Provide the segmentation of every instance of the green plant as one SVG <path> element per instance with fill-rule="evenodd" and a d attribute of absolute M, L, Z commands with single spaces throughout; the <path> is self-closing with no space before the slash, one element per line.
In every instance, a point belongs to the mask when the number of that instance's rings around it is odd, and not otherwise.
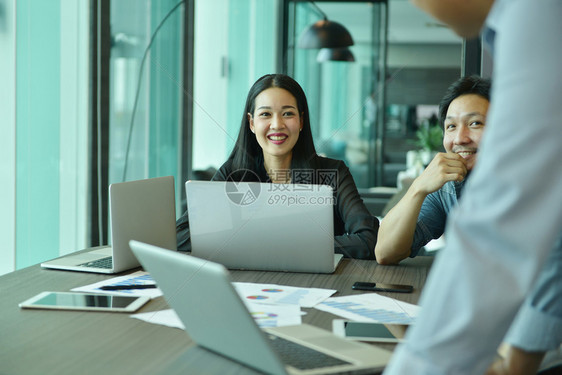
<path fill-rule="evenodd" d="M 439 151 L 442 146 L 443 135 L 443 131 L 440 126 L 435 124 L 436 125 L 423 126 L 419 128 L 416 132 L 416 139 L 412 142 L 420 149 L 431 151 Z"/>

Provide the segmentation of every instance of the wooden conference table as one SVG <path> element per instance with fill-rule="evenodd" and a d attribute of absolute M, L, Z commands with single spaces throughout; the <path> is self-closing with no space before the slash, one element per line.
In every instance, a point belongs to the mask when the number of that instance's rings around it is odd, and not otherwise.
<path fill-rule="evenodd" d="M 71 311 L 23 310 L 18 307 L 18 303 L 43 291 L 68 291 L 73 288 L 101 281 L 116 276 L 42 269 L 37 265 L 0 276 L 0 375 L 67 374 L 256 374 L 253 370 L 195 345 L 183 330 L 147 323 L 130 317 L 125 313 L 77 312 Z M 374 261 L 343 259 L 334 274 L 320 274 L 244 271 L 231 271 L 233 281 L 280 284 L 293 286 L 338 289 L 336 296 L 364 293 L 350 289 L 355 281 L 374 281 L 384 283 L 412 284 L 415 288 L 412 294 L 394 293 L 380 293 L 387 296 L 412 303 L 417 302 L 432 261 L 432 256 L 404 260 L 399 266 L 380 266 Z M 340 317 L 315 309 L 302 309 L 307 312 L 302 321 L 331 331 L 331 320 Z M 151 301 L 137 312 L 155 311 L 169 308 L 163 298 L 159 297 Z M 384 348 L 393 349 L 393 345 L 386 344 Z"/>

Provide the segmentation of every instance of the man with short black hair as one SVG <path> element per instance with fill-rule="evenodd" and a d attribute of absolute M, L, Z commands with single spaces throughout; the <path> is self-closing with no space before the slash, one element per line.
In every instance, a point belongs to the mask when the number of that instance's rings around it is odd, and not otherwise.
<path fill-rule="evenodd" d="M 400 201 L 385 216 L 380 225 L 375 251 L 376 261 L 381 264 L 394 264 L 408 257 L 415 257 L 420 249 L 430 241 L 439 238 L 444 232 L 448 214 L 457 204 L 467 177 L 475 164 L 480 141 L 484 131 L 490 99 L 491 81 L 477 76 L 461 77 L 449 87 L 439 106 L 439 122 L 444 131 L 443 143 L 446 153 L 438 153 L 421 175 L 416 178 Z"/>

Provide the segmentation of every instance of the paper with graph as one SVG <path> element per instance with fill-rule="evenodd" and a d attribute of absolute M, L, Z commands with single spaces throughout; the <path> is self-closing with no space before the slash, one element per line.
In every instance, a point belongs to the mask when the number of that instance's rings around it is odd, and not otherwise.
<path fill-rule="evenodd" d="M 305 288 L 274 284 L 266 284 L 239 282 L 232 282 L 233 285 L 244 302 L 254 302 L 268 304 L 283 304 L 296 305 L 309 308 L 313 307 L 337 292 L 337 290 L 316 288 Z"/>
<path fill-rule="evenodd" d="M 372 322 L 392 324 L 412 324 L 417 316 L 419 310 L 419 306 L 400 301 L 374 293 L 367 293 L 355 295 L 329 298 L 314 307 L 314 308 L 340 316 L 347 319 L 357 321 Z"/>

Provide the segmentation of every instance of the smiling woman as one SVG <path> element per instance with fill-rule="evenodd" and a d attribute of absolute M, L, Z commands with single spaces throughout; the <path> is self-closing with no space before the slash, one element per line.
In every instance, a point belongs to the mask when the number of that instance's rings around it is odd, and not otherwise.
<path fill-rule="evenodd" d="M 248 118 L 250 129 L 256 136 L 256 139 L 263 151 L 264 165 L 267 172 L 273 182 L 287 182 L 286 179 L 282 181 L 276 181 L 275 178 L 279 175 L 274 171 L 286 170 L 290 169 L 292 153 L 292 151 L 299 138 L 299 134 L 302 130 L 303 126 L 303 122 L 297 106 L 295 97 L 288 91 L 282 88 L 272 87 L 261 92 L 255 99 L 255 109 L 254 113 L 248 113 Z"/>
<path fill-rule="evenodd" d="M 269 74 L 258 79 L 251 88 L 248 93 L 236 144 L 230 156 L 212 179 L 216 181 L 235 181 L 330 185 L 334 190 L 334 251 L 348 257 L 366 259 L 373 259 L 379 221 L 370 214 L 359 195 L 354 180 L 344 162 L 318 156 L 315 150 L 312 136 L 307 99 L 300 85 L 289 76 L 280 74 Z M 190 250 L 189 220 L 187 211 L 177 222 L 178 250 Z"/>

